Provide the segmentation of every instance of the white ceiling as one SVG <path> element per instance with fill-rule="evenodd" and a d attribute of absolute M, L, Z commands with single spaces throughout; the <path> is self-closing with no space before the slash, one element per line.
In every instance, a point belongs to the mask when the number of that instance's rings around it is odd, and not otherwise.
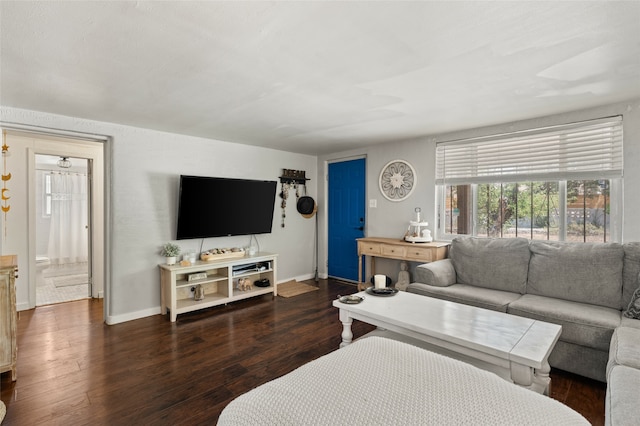
<path fill-rule="evenodd" d="M 640 97 L 640 1 L 540 1 L 308 2 L 138 1 L 1 1 L 0 101 L 2 105 L 317 155 L 385 142 L 548 115 L 622 101 Z"/>

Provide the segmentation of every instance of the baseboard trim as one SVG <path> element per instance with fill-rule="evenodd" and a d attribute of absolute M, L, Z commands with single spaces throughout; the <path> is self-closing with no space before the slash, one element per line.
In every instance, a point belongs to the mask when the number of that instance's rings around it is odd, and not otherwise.
<path fill-rule="evenodd" d="M 161 309 L 158 305 L 158 307 L 148 309 L 119 315 L 108 315 L 105 321 L 107 325 L 113 325 L 125 322 L 143 318 L 155 315 L 161 314 Z"/>

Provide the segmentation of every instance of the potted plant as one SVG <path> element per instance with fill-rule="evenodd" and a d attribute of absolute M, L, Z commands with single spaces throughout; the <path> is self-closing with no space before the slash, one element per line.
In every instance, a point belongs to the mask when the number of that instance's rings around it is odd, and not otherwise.
<path fill-rule="evenodd" d="M 161 254 L 165 256 L 167 265 L 174 265 L 177 261 L 177 257 L 180 253 L 181 248 L 177 245 L 170 243 L 166 243 L 163 247 Z"/>

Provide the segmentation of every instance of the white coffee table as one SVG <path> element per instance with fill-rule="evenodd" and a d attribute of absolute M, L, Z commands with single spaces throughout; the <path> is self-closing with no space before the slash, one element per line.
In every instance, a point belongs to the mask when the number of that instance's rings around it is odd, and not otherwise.
<path fill-rule="evenodd" d="M 400 292 L 390 297 L 375 296 L 362 292 L 356 294 L 366 299 L 360 304 L 345 304 L 336 299 L 332 305 L 339 309 L 339 318 L 343 325 L 341 347 L 350 344 L 353 338 L 351 326 L 354 319 L 379 327 L 374 333 L 409 342 L 433 351 L 459 359 L 495 373 L 512 382 L 540 393 L 549 394 L 550 383 L 548 358 L 561 333 L 562 326 L 531 319 L 405 292 Z"/>

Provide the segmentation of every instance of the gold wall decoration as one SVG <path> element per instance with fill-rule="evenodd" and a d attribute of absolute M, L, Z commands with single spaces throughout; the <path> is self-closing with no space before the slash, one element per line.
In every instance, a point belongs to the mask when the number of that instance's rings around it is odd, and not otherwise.
<path fill-rule="evenodd" d="M 2 204 L 0 207 L 2 209 L 4 216 L 4 234 L 6 238 L 7 222 L 7 213 L 9 212 L 10 208 L 8 201 L 11 197 L 7 195 L 9 190 L 7 187 L 7 183 L 11 178 L 11 173 L 7 173 L 7 158 L 9 155 L 9 147 L 6 143 L 6 130 L 3 130 L 3 142 L 2 147 L 3 167 L 3 171 L 1 177 L 3 186 L 0 192 L 0 197 Z"/>

